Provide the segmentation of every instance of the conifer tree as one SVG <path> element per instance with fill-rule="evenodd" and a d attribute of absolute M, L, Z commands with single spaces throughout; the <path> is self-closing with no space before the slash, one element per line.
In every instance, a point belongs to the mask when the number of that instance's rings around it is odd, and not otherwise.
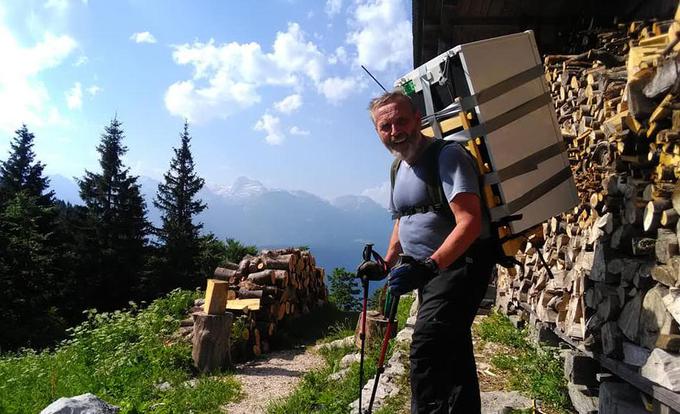
<path fill-rule="evenodd" d="M 11 347 L 25 345 L 29 341 L 33 344 L 41 344 L 50 339 L 50 332 L 58 323 L 58 318 L 53 308 L 61 293 L 61 280 L 57 280 L 55 266 L 56 246 L 52 237 L 55 227 L 56 210 L 52 191 L 48 191 L 48 179 L 43 176 L 44 164 L 35 161 L 33 146 L 34 136 L 24 124 L 16 133 L 8 159 L 0 163 L 0 312 L 0 346 Z"/>
<path fill-rule="evenodd" d="M 105 299 L 93 305 L 110 309 L 126 304 L 130 299 L 139 282 L 145 260 L 145 249 L 150 226 L 146 217 L 146 206 L 141 194 L 137 176 L 130 175 L 129 169 L 124 166 L 122 158 L 128 149 L 123 144 L 124 135 L 121 122 L 114 118 L 101 136 L 101 143 L 96 147 L 100 155 L 101 173 L 86 171 L 84 177 L 79 180 L 80 195 L 85 203 L 91 228 L 88 257 L 96 271 L 90 281 L 89 288 L 101 292 L 106 292 Z"/>
<path fill-rule="evenodd" d="M 163 245 L 162 249 L 166 266 L 163 284 L 166 288 L 183 287 L 196 287 L 202 279 L 199 260 L 200 252 L 200 244 L 199 233 L 202 227 L 202 223 L 194 223 L 193 218 L 205 209 L 206 205 L 201 200 L 196 198 L 198 192 L 204 187 L 204 180 L 197 175 L 190 147 L 190 138 L 187 121 L 180 136 L 181 141 L 179 148 L 173 148 L 174 156 L 170 163 L 170 169 L 164 175 L 164 182 L 160 184 L 153 204 L 161 210 L 162 227 L 156 231 L 159 239 Z"/>
<path fill-rule="evenodd" d="M 43 206 L 49 206 L 53 204 L 54 191 L 47 191 L 50 181 L 43 175 L 44 164 L 35 161 L 35 154 L 33 151 L 33 146 L 34 134 L 29 132 L 27 127 L 24 123 L 21 128 L 15 131 L 16 136 L 11 144 L 10 157 L 5 161 L 0 163 L 0 203 L 5 203 L 20 191 L 25 190 L 29 196 L 37 197 L 37 201 Z"/>

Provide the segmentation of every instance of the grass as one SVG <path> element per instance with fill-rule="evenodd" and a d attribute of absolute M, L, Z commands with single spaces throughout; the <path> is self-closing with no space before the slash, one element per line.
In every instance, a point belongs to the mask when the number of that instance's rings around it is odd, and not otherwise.
<path fill-rule="evenodd" d="M 142 310 L 132 303 L 130 310 L 107 313 L 88 312 L 88 321 L 70 330 L 70 338 L 64 341 L 53 350 L 38 351 L 26 350 L 0 357 L 0 412 L 11 414 L 38 412 L 57 398 L 91 392 L 111 404 L 120 406 L 122 414 L 145 413 L 159 413 L 216 412 L 219 406 L 237 398 L 239 393 L 239 384 L 229 376 L 215 377 L 200 376 L 194 380 L 190 344 L 176 338 L 179 323 L 198 293 L 176 290 Z M 157 386 L 167 382 L 171 387 L 164 392 Z"/>
<path fill-rule="evenodd" d="M 507 317 L 495 311 L 474 328 L 482 340 L 499 343 L 509 347 L 513 350 L 508 353 L 502 353 L 494 356 L 490 361 L 494 366 L 510 373 L 510 385 L 513 389 L 523 392 L 533 398 L 538 399 L 557 411 L 566 412 L 570 406 L 569 398 L 567 392 L 562 363 L 554 349 L 532 346 L 528 339 L 526 330 L 519 330 L 515 328 Z"/>
<path fill-rule="evenodd" d="M 272 402 L 267 408 L 268 414 L 307 413 L 340 414 L 349 413 L 349 404 L 358 398 L 359 388 L 359 363 L 354 363 L 350 365 L 348 373 L 340 380 L 332 380 L 328 377 L 339 370 L 340 359 L 347 354 L 357 352 L 354 346 L 335 348 L 320 351 L 326 363 L 324 368 L 306 374 L 296 389 L 287 398 Z M 380 348 L 380 343 L 376 342 L 367 347 L 364 365 L 364 383 L 375 375 Z M 348 324 L 336 323 L 323 342 L 342 338 L 354 334 L 355 321 Z M 397 315 L 400 328 L 404 326 L 413 298 L 405 297 L 400 301 Z M 394 341 L 391 341 L 386 361 L 394 350 Z M 397 411 L 381 411 L 383 414 Z"/>

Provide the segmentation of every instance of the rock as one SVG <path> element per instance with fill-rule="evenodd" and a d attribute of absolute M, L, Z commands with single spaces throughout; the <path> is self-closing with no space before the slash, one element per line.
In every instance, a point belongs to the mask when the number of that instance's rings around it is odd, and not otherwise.
<path fill-rule="evenodd" d="M 171 389 L 172 387 L 170 383 L 166 381 L 166 382 L 154 385 L 156 386 L 154 387 L 160 391 L 167 391 Z"/>
<path fill-rule="evenodd" d="M 119 407 L 110 405 L 96 396 L 90 393 L 86 393 L 78 396 L 69 398 L 63 397 L 55 401 L 41 411 L 40 414 L 116 414 L 120 411 Z"/>
<path fill-rule="evenodd" d="M 507 392 L 499 391 L 493 391 L 489 392 L 481 392 L 482 413 L 494 414 L 500 412 L 508 407 L 518 410 L 519 409 L 526 409 L 532 407 L 532 401 L 518 392 L 516 391 Z"/>
<path fill-rule="evenodd" d="M 400 350 L 396 350 L 385 366 L 385 371 L 380 377 L 373 406 L 373 412 L 377 411 L 385 402 L 388 398 L 392 398 L 398 394 L 400 387 L 400 378 L 407 374 L 406 363 L 408 360 L 408 355 Z M 375 378 L 371 378 L 365 385 L 362 390 L 362 409 L 367 409 L 371 396 L 375 380 Z M 350 406 L 350 412 L 358 412 L 358 404 L 359 400 L 357 398 Z"/>
<path fill-rule="evenodd" d="M 347 347 L 353 346 L 354 342 L 354 336 L 348 336 L 348 337 L 336 340 L 329 343 L 319 344 L 314 348 L 319 351 L 325 349 L 329 349 Z"/>
<path fill-rule="evenodd" d="M 340 368 L 345 368 L 349 367 L 352 363 L 356 362 L 360 362 L 361 354 L 359 353 L 355 353 L 357 354 L 349 354 L 344 356 L 341 360 L 339 364 Z"/>
<path fill-rule="evenodd" d="M 598 393 L 597 389 L 593 389 L 583 385 L 579 385 L 568 382 L 567 386 L 570 399 L 575 410 L 580 414 L 597 414 L 599 402 L 598 399 Z"/>
<path fill-rule="evenodd" d="M 349 372 L 349 368 L 344 368 L 330 375 L 329 375 L 328 379 L 331 381 L 339 381 L 343 379 Z"/>
<path fill-rule="evenodd" d="M 641 375 L 658 384 L 676 392 L 680 391 L 680 356 L 671 354 L 659 348 L 655 348 L 651 353 L 645 364 L 641 368 Z"/>
<path fill-rule="evenodd" d="M 419 295 L 416 294 L 415 296 L 415 300 L 413 302 L 409 311 L 409 316 L 412 317 L 416 316 L 418 311 L 419 305 Z"/>

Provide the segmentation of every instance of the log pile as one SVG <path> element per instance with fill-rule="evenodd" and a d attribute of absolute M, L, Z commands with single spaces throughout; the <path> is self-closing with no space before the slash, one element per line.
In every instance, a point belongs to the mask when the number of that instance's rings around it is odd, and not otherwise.
<path fill-rule="evenodd" d="M 679 28 L 670 21 L 638 22 L 597 33 L 597 46 L 586 53 L 545 57 L 545 77 L 548 82 L 579 194 L 580 204 L 572 210 L 543 224 L 543 232 L 527 240 L 517 259 L 524 265 L 510 270 L 499 268 L 497 305 L 507 313 L 517 312 L 529 319 L 529 315 L 556 328 L 565 337 L 569 337 L 588 349 L 636 366 L 644 365 L 650 351 L 660 349 L 675 355 L 680 349 L 680 260 L 678 242 L 680 231 L 680 86 L 680 58 L 677 52 Z"/>
<path fill-rule="evenodd" d="M 239 264 L 229 263 L 215 269 L 213 278 L 220 280 L 226 289 L 226 311 L 234 314 L 231 341 L 234 353 L 241 358 L 268 352 L 270 347 L 270 341 L 276 333 L 280 323 L 286 319 L 311 312 L 315 307 L 323 305 L 327 300 L 324 269 L 316 267 L 315 259 L 308 250 L 290 248 L 274 250 L 261 250 L 257 256 L 246 255 Z M 192 311 L 197 312 L 204 310 L 205 300 L 198 299 Z M 188 336 L 192 334 L 189 329 L 185 329 L 184 335 Z"/>

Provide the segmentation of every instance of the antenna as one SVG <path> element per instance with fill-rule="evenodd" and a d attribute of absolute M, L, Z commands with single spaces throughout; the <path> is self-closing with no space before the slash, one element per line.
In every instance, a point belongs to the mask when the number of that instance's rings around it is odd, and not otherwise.
<path fill-rule="evenodd" d="M 361 67 L 383 90 L 384 92 L 388 92 L 382 84 L 371 74 L 365 66 L 361 65 Z"/>

